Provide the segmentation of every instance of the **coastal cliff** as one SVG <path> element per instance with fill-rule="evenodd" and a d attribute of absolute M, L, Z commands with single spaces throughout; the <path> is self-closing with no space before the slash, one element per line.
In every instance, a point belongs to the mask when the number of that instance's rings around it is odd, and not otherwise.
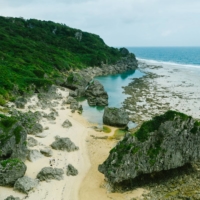
<path fill-rule="evenodd" d="M 169 111 L 164 114 L 155 117 L 151 120 L 143 123 L 139 130 L 134 135 L 128 134 L 110 151 L 110 155 L 103 164 L 99 166 L 99 171 L 104 174 L 107 179 L 112 183 L 117 183 L 133 179 L 140 175 L 145 174 L 153 173 L 165 170 L 169 170 L 183 166 L 188 163 L 200 160 L 200 149 L 199 145 L 200 137 L 200 123 L 191 117 L 184 114 L 173 111 Z"/>
<path fill-rule="evenodd" d="M 98 35 L 71 28 L 64 24 L 55 23 L 50 21 L 44 21 L 33 19 L 29 19 L 6 17 L 0 17 L 0 44 L 2 48 L 0 51 L 0 105 L 3 105 L 7 102 L 4 100 L 12 100 L 17 95 L 21 95 L 31 91 L 36 93 L 40 87 L 47 87 L 52 84 L 61 84 L 70 74 L 70 70 L 85 69 L 91 66 L 90 70 L 96 66 L 100 67 L 104 66 L 103 69 L 108 68 L 107 72 L 112 70 L 109 66 L 115 64 L 124 57 L 131 56 L 136 61 L 134 54 L 129 53 L 127 49 L 123 48 L 119 49 L 107 46 L 104 42 Z"/>

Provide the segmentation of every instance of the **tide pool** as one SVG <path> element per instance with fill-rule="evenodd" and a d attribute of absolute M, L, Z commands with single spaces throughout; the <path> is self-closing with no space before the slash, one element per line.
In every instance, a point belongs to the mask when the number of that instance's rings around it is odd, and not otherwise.
<path fill-rule="evenodd" d="M 122 107 L 122 104 L 124 100 L 129 96 L 125 94 L 124 95 L 122 86 L 126 86 L 131 82 L 132 82 L 134 78 L 139 78 L 143 76 L 145 74 L 138 70 L 131 70 L 120 74 L 118 74 L 103 76 L 95 77 L 94 79 L 99 81 L 104 87 L 107 92 L 109 97 L 108 101 L 109 105 L 107 106 L 111 107 L 115 107 L 119 108 Z M 104 109 L 104 107 L 98 106 L 89 106 L 86 99 L 82 97 L 79 101 L 83 108 L 83 114 L 82 112 L 83 117 L 89 121 L 89 122 L 101 125 L 103 124 L 102 120 Z"/>

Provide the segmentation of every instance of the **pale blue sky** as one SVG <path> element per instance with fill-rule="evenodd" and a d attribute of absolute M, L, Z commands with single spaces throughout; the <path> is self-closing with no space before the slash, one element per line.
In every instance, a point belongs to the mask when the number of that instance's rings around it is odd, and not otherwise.
<path fill-rule="evenodd" d="M 43 20 L 49 20 L 65 24 L 71 27 L 94 33 L 100 35 L 108 45 L 115 46 L 200 46 L 200 0 L 55 0 L 0 0 L 0 15 L 2 16 L 23 17 L 27 19 L 32 18 Z"/>

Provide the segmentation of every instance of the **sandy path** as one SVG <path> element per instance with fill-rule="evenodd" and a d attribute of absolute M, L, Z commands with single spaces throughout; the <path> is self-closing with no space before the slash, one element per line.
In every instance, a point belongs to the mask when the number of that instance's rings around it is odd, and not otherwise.
<path fill-rule="evenodd" d="M 78 200 L 78 193 L 79 187 L 83 179 L 88 171 L 90 167 L 90 163 L 87 150 L 86 144 L 86 140 L 88 133 L 88 124 L 80 115 L 76 113 L 72 114 L 70 109 L 68 109 L 62 105 L 62 101 L 68 96 L 68 91 L 63 91 L 59 90 L 58 92 L 62 93 L 63 99 L 59 101 L 58 107 L 53 108 L 58 112 L 58 116 L 55 121 L 50 121 L 44 118 L 42 119 L 41 124 L 45 127 L 49 127 L 49 129 L 42 132 L 47 133 L 47 137 L 43 138 L 36 137 L 31 135 L 34 138 L 39 142 L 38 146 L 31 148 L 34 149 L 40 149 L 50 145 L 55 140 L 55 136 L 58 135 L 61 137 L 69 137 L 74 144 L 79 147 L 78 151 L 71 152 L 67 152 L 63 151 L 53 150 L 53 155 L 50 159 L 55 159 L 55 163 L 52 167 L 62 168 L 66 173 L 66 165 L 71 164 L 78 169 L 79 174 L 76 176 L 68 176 L 64 175 L 64 179 L 60 181 L 52 180 L 49 182 L 40 182 L 39 186 L 35 190 L 30 192 L 27 196 L 23 194 L 13 190 L 12 188 L 0 187 L 0 200 L 4 200 L 7 196 L 12 195 L 16 197 L 20 197 L 20 199 L 37 200 Z M 50 158 L 46 157 L 43 157 L 33 162 L 27 160 L 25 163 L 27 166 L 27 170 L 25 175 L 35 179 L 40 170 L 44 167 L 48 167 L 50 166 L 49 162 Z M 22 111 L 28 111 L 28 105 L 35 105 L 38 101 L 37 96 L 33 96 L 31 100 Z M 63 128 L 62 123 L 67 119 L 72 123 L 72 127 L 68 128 Z M 50 109 L 42 110 L 38 107 L 31 111 L 42 111 L 48 113 L 50 112 Z M 65 109 L 61 109 L 63 106 Z"/>
<path fill-rule="evenodd" d="M 108 134 L 104 133 L 96 132 L 90 129 L 87 141 L 88 147 L 89 156 L 90 156 L 91 167 L 81 185 L 79 193 L 79 200 L 90 200 L 94 199 L 111 200 L 109 199 L 118 200 L 125 200 L 125 199 L 129 200 L 132 198 L 141 197 L 141 196 L 144 191 L 142 188 L 138 188 L 138 189 L 133 191 L 122 193 L 114 193 L 110 192 L 110 186 L 106 182 L 104 179 L 104 175 L 99 172 L 98 169 L 98 165 L 103 163 L 109 155 L 109 151 L 115 146 L 117 142 L 116 140 L 106 139 L 96 139 L 90 135 L 94 135 L 100 137 L 104 136 L 108 136 L 108 135 Z M 114 134 L 115 128 L 112 128 L 112 132 L 109 134 L 109 136 L 110 136 Z"/>

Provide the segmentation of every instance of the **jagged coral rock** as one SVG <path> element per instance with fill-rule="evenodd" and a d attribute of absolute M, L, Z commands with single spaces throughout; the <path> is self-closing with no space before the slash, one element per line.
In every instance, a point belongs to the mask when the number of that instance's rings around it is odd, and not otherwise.
<path fill-rule="evenodd" d="M 105 175 L 111 183 L 118 183 L 127 180 L 133 179 L 142 174 L 146 174 L 176 168 L 200 159 L 200 123 L 191 117 L 184 114 L 173 111 L 169 111 L 162 115 L 155 117 L 151 120 L 143 123 L 143 124 L 140 128 L 134 135 L 128 134 L 110 151 L 110 155 L 103 164 L 99 166 L 99 171 Z"/>

